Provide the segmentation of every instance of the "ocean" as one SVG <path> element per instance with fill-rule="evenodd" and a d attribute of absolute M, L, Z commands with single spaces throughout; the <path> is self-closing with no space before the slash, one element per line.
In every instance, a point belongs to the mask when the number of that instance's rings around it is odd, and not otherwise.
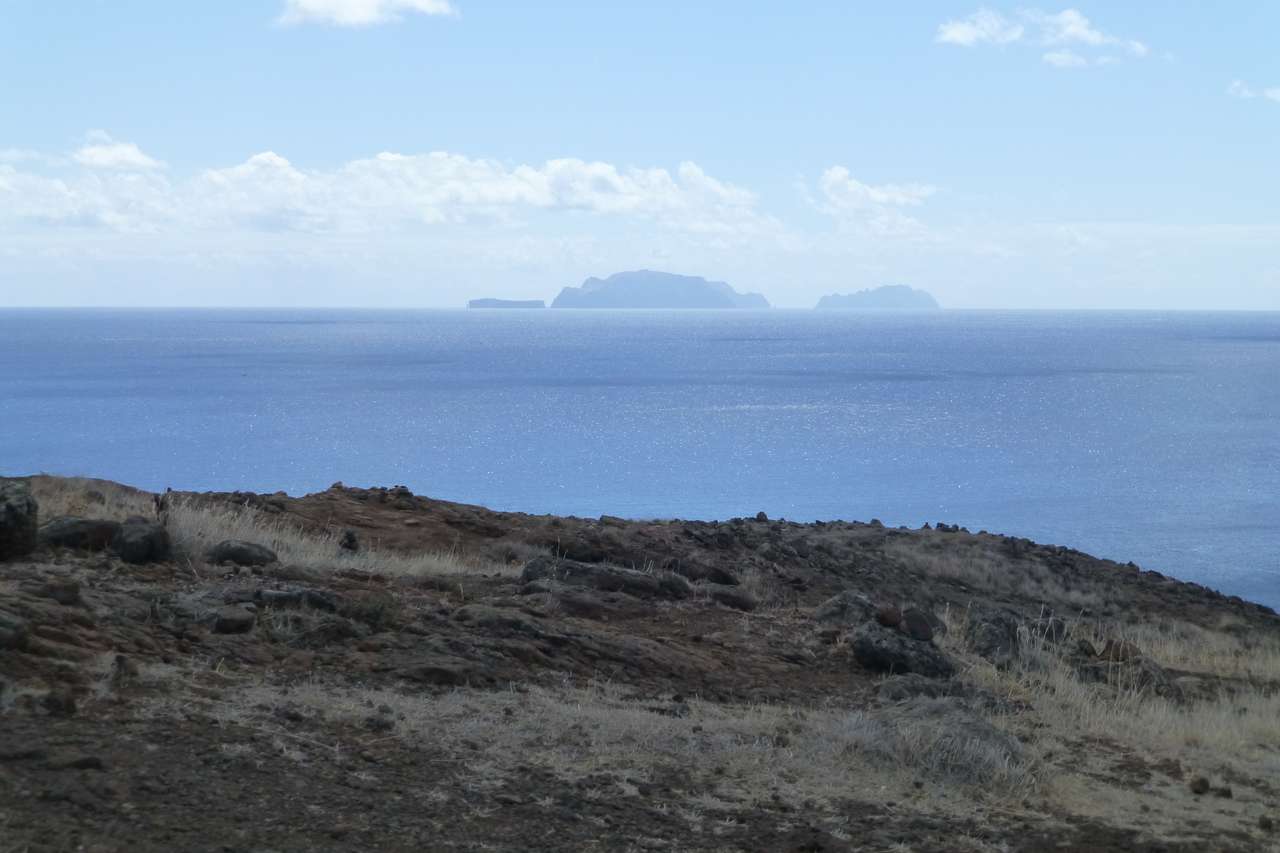
<path fill-rule="evenodd" d="M 151 488 L 315 492 L 339 480 L 351 485 L 404 485 L 432 497 L 537 513 L 721 519 L 761 512 L 793 520 L 877 518 L 892 526 L 941 521 L 1070 546 L 1280 607 L 1280 313 L 945 312 L 878 316 L 799 311 L 690 312 L 268 310 L 18 310 L 0 310 L 0 474 L 51 473 L 102 477 Z"/>

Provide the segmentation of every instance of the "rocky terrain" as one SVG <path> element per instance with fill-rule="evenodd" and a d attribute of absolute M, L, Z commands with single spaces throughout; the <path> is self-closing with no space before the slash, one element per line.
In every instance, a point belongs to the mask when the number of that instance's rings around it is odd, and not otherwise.
<path fill-rule="evenodd" d="M 603 850 L 812 851 L 883 850 L 1275 850 L 1280 839 L 1280 619 L 1269 609 L 1151 572 L 1054 546 L 941 524 L 914 531 L 843 520 L 802 525 L 761 515 L 718 522 L 566 518 L 497 512 L 418 497 L 405 488 L 333 488 L 305 497 L 243 493 L 153 495 L 110 482 L 37 477 L 0 481 L 0 851 Z"/>

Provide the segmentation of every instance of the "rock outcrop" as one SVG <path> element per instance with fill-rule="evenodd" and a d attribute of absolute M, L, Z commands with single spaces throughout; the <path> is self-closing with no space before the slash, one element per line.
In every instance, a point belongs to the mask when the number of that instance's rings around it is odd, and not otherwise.
<path fill-rule="evenodd" d="M 29 553 L 37 546 L 38 530 L 38 505 L 26 484 L 18 481 L 0 482 L 0 560 L 12 559 Z"/>
<path fill-rule="evenodd" d="M 172 551 L 170 537 L 164 526 L 144 518 L 135 516 L 130 518 L 120 526 L 113 536 L 110 547 L 124 562 L 132 564 L 142 564 L 169 560 Z"/>
<path fill-rule="evenodd" d="M 211 548 L 207 555 L 210 562 L 215 563 L 230 563 L 235 565 L 249 567 L 266 565 L 277 562 L 278 558 L 275 552 L 260 544 L 236 540 L 224 540 Z"/>
<path fill-rule="evenodd" d="M 915 639 L 897 629 L 888 628 L 873 620 L 867 622 L 854 633 L 851 643 L 854 659 L 863 666 L 874 671 L 894 673 L 915 673 L 932 678 L 950 678 L 955 672 L 955 666 L 948 657 L 930 642 Z"/>
<path fill-rule="evenodd" d="M 99 519 L 90 519 L 67 516 L 60 516 L 49 521 L 39 528 L 39 543 L 45 546 L 86 551 L 101 551 L 111 546 L 122 527 L 121 522 Z"/>

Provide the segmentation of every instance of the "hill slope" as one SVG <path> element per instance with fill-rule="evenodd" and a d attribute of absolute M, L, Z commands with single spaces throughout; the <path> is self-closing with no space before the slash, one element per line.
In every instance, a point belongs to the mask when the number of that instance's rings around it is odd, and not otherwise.
<path fill-rule="evenodd" d="M 418 497 L 404 488 L 334 488 L 300 498 L 242 493 L 153 495 L 100 481 L 31 478 L 43 515 L 108 519 L 87 525 L 45 521 L 36 550 L 0 563 L 0 789 L 6 841 L 20 849 L 167 850 L 264 849 L 733 850 L 1273 850 L 1280 734 L 1280 623 L 1269 609 L 1076 551 L 956 528 L 888 529 L 874 521 L 801 524 L 758 517 L 716 523 L 572 518 L 505 513 Z M 159 514 L 172 552 L 133 563 L 99 534 L 129 516 Z M 277 559 L 256 566 L 215 561 L 210 548 L 229 538 L 269 546 Z"/>

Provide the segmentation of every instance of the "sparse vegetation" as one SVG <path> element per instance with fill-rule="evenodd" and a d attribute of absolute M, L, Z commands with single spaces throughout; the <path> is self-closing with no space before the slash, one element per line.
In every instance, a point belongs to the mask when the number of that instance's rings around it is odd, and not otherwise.
<path fill-rule="evenodd" d="M 48 721 L 142 734 L 146 763 L 224 799 L 249 787 L 285 814 L 297 797 L 327 797 L 324 807 L 360 824 L 358 847 L 383 843 L 385 814 L 439 839 L 489 842 L 511 832 L 527 850 L 590 846 L 602 838 L 635 838 L 629 849 L 802 849 L 815 836 L 829 848 L 993 850 L 1069 843 L 1100 849 L 1229 838 L 1243 849 L 1265 849 L 1280 757 L 1280 639 L 1273 614 L 1070 552 L 960 531 L 904 531 L 842 522 L 812 527 L 756 520 L 706 524 L 513 516 L 419 499 L 406 489 L 333 490 L 308 498 L 171 495 L 163 512 L 180 560 L 131 566 L 103 555 L 51 549 L 0 573 L 0 614 L 6 627 L 0 712 L 22 737 L 40 741 Z M 156 513 L 151 495 L 100 481 L 37 477 L 32 481 L 45 518 L 62 514 L 113 519 Z M 945 658 L 956 677 L 882 675 L 859 654 L 868 635 Z M 227 538 L 263 544 L 279 554 L 280 564 L 237 573 L 202 563 L 209 546 Z M 392 535 L 393 546 L 361 532 L 356 550 L 341 545 L 351 517 Z M 112 735 L 97 746 L 124 767 L 141 753 Z M 1011 633 L 1017 650 L 1006 657 L 985 645 Z M 98 767 L 96 759 L 71 757 L 48 768 Z M 11 765 L 44 786 L 42 765 Z"/>

